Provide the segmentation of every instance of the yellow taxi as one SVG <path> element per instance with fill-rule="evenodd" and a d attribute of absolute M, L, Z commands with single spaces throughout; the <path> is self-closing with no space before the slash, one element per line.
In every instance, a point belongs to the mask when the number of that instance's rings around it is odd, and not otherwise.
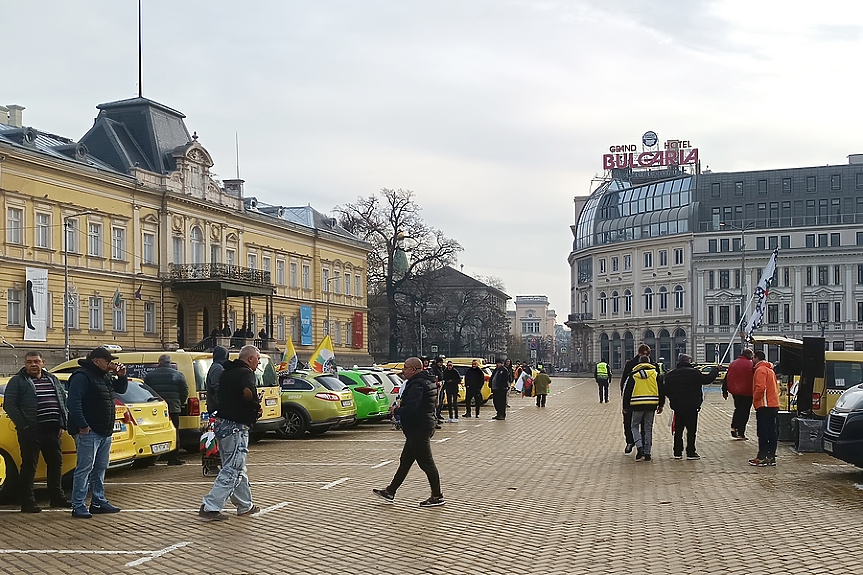
<path fill-rule="evenodd" d="M 250 431 L 250 441 L 260 440 L 264 434 L 270 431 L 275 431 L 283 427 L 286 418 L 282 416 L 281 397 L 281 390 L 273 363 L 266 354 L 261 354 L 261 360 L 255 372 L 258 397 L 262 410 L 262 415 Z M 233 361 L 239 357 L 239 352 L 229 352 L 229 360 Z"/>
<path fill-rule="evenodd" d="M 457 369 L 462 377 L 462 382 L 459 389 L 459 402 L 464 401 L 465 393 L 463 381 L 466 370 L 471 366 L 473 361 L 476 360 L 479 368 L 483 371 L 484 379 L 484 383 L 481 392 L 484 404 L 492 396 L 490 385 L 490 377 L 494 367 L 493 365 L 486 365 L 483 359 L 479 358 L 463 357 L 455 357 L 453 358 L 448 358 L 444 361 L 451 361 L 455 369 Z"/>

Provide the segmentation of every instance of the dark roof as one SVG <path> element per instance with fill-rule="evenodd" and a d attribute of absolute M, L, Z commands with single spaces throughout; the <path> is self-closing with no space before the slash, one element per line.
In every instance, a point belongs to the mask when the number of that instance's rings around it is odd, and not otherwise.
<path fill-rule="evenodd" d="M 68 138 L 37 130 L 31 127 L 24 127 L 20 128 L 0 123 L 0 145 L 9 145 L 20 149 L 34 151 L 56 159 L 61 159 L 103 170 L 114 172 L 115 171 L 111 165 L 102 161 L 90 153 L 87 147 Z"/>
<path fill-rule="evenodd" d="M 128 173 L 131 168 L 136 166 L 164 175 L 176 169 L 175 162 L 171 152 L 177 148 L 188 144 L 192 139 L 183 120 L 185 114 L 146 98 L 133 98 L 98 105 L 99 113 L 92 128 L 81 138 L 81 143 L 85 144 L 92 154 L 123 173 Z"/>
<path fill-rule="evenodd" d="M 494 293 L 507 300 L 512 298 L 497 288 L 488 285 L 449 266 L 445 266 L 433 272 L 435 285 L 442 288 L 456 289 L 483 289 Z"/>

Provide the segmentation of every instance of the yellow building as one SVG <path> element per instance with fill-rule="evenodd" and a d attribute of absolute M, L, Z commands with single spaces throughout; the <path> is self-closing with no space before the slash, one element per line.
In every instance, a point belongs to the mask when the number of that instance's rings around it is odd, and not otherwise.
<path fill-rule="evenodd" d="M 272 351 L 291 337 L 303 362 L 329 329 L 340 364 L 367 363 L 366 259 L 370 247 L 309 206 L 271 206 L 244 196 L 243 180 L 216 181 L 209 173 L 214 161 L 195 135 L 189 135 L 182 113 L 142 97 L 102 104 L 94 126 L 77 142 L 23 126 L 21 106 L 0 107 L 0 206 L 5 216 L 0 256 L 0 334 L 7 344 L 0 352 L 0 372 L 10 372 L 16 362 L 23 365 L 23 353 L 9 347 L 43 350 L 48 364 L 64 359 L 67 346 L 63 312 L 64 272 L 68 272 L 68 349 L 74 356 L 101 344 L 117 344 L 125 350 L 145 350 L 209 348 L 227 327 L 233 335 L 243 326 Z"/>

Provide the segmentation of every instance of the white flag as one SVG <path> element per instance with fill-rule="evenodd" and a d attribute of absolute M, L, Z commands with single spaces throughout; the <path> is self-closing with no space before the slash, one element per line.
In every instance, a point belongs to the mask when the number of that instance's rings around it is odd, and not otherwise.
<path fill-rule="evenodd" d="M 747 324 L 745 334 L 747 340 L 751 341 L 753 332 L 757 329 L 761 327 L 764 313 L 766 308 L 766 300 L 768 296 L 770 285 L 776 271 L 778 253 L 779 249 L 775 248 L 764 270 L 761 277 L 755 289 L 755 295 L 757 301 Z"/>

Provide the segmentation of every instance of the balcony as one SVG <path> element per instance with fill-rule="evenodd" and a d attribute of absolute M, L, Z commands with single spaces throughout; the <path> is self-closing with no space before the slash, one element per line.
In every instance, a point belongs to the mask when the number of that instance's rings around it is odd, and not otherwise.
<path fill-rule="evenodd" d="M 568 322 L 573 323 L 580 323 L 593 320 L 592 313 L 581 313 L 577 314 L 568 314 Z"/>
<path fill-rule="evenodd" d="M 272 272 L 226 264 L 170 264 L 169 269 L 172 286 L 187 289 L 209 289 L 225 291 L 230 294 L 250 294 L 267 295 L 271 294 L 273 289 L 271 274 Z"/>

